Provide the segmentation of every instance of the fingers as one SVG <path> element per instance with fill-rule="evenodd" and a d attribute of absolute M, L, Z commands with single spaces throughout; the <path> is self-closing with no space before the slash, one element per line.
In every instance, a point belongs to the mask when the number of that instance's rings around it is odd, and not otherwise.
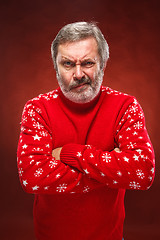
<path fill-rule="evenodd" d="M 122 152 L 121 151 L 119 148 L 115 148 L 114 151 L 118 152 Z"/>

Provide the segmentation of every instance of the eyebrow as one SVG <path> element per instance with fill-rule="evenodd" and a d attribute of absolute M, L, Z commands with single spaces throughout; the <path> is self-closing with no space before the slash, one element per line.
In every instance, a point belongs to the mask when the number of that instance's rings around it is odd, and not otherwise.
<path fill-rule="evenodd" d="M 75 62 L 75 60 L 68 57 L 62 56 L 62 59 L 63 61 L 68 60 L 74 62 Z M 82 62 L 89 60 L 94 61 L 95 61 L 97 60 L 90 57 L 86 58 L 85 58 L 79 61 Z"/>

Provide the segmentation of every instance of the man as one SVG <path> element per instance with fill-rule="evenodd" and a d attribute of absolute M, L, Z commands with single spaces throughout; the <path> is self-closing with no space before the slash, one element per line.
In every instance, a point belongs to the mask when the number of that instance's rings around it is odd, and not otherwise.
<path fill-rule="evenodd" d="M 99 28 L 94 23 L 78 22 L 63 27 L 53 41 L 51 50 L 58 81 L 60 87 L 53 91 L 39 96 L 27 102 L 22 115 L 21 131 L 18 148 L 18 164 L 20 180 L 25 191 L 35 194 L 34 211 L 34 219 L 36 238 L 40 240 L 52 239 L 63 240 L 121 240 L 123 235 L 124 209 L 124 199 L 125 189 L 134 189 L 145 190 L 151 186 L 154 176 L 154 152 L 146 130 L 143 111 L 135 98 L 102 86 L 103 75 L 109 55 L 108 45 Z"/>

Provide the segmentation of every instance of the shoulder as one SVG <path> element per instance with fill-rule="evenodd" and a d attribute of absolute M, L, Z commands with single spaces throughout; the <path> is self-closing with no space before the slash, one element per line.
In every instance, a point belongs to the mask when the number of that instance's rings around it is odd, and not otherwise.
<path fill-rule="evenodd" d="M 124 104 L 122 103 L 128 102 L 130 104 L 134 102 L 135 101 L 136 101 L 135 97 L 125 93 L 123 93 L 119 91 L 113 89 L 109 87 L 106 87 L 102 86 L 102 95 L 103 93 L 106 99 L 107 97 L 107 99 L 112 101 L 113 103 L 115 102 L 116 104 L 120 103 Z"/>
<path fill-rule="evenodd" d="M 41 102 L 42 100 L 42 102 L 46 101 L 50 101 L 58 98 L 59 94 L 59 90 L 57 89 L 52 91 L 42 94 L 37 95 L 39 96 L 32 98 L 34 99 L 28 100 L 31 102 Z"/>
<path fill-rule="evenodd" d="M 35 106 L 33 105 L 42 106 L 49 105 L 51 102 L 55 102 L 56 100 L 59 96 L 59 89 L 57 89 L 43 94 L 39 94 L 38 96 L 31 99 L 26 102 L 25 106 L 29 106 L 31 105 Z"/>
<path fill-rule="evenodd" d="M 50 109 L 52 106 L 52 104 L 56 102 L 58 97 L 59 97 L 59 89 L 57 89 L 43 94 L 39 94 L 38 96 L 31 99 L 27 101 L 23 109 L 22 116 L 25 114 L 30 115 L 34 115 L 34 112 L 38 112 L 36 113 L 41 114 L 47 111 L 46 110 L 46 109 Z"/>

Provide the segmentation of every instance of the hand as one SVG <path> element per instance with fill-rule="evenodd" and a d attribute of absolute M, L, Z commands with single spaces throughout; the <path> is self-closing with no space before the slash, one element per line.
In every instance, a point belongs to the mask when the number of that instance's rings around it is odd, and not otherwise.
<path fill-rule="evenodd" d="M 52 152 L 52 156 L 53 158 L 54 156 L 55 160 L 60 160 L 60 155 L 62 147 L 58 147 L 60 148 L 55 148 Z"/>
<path fill-rule="evenodd" d="M 118 152 L 122 152 L 121 151 L 119 148 L 115 148 L 114 151 Z"/>

